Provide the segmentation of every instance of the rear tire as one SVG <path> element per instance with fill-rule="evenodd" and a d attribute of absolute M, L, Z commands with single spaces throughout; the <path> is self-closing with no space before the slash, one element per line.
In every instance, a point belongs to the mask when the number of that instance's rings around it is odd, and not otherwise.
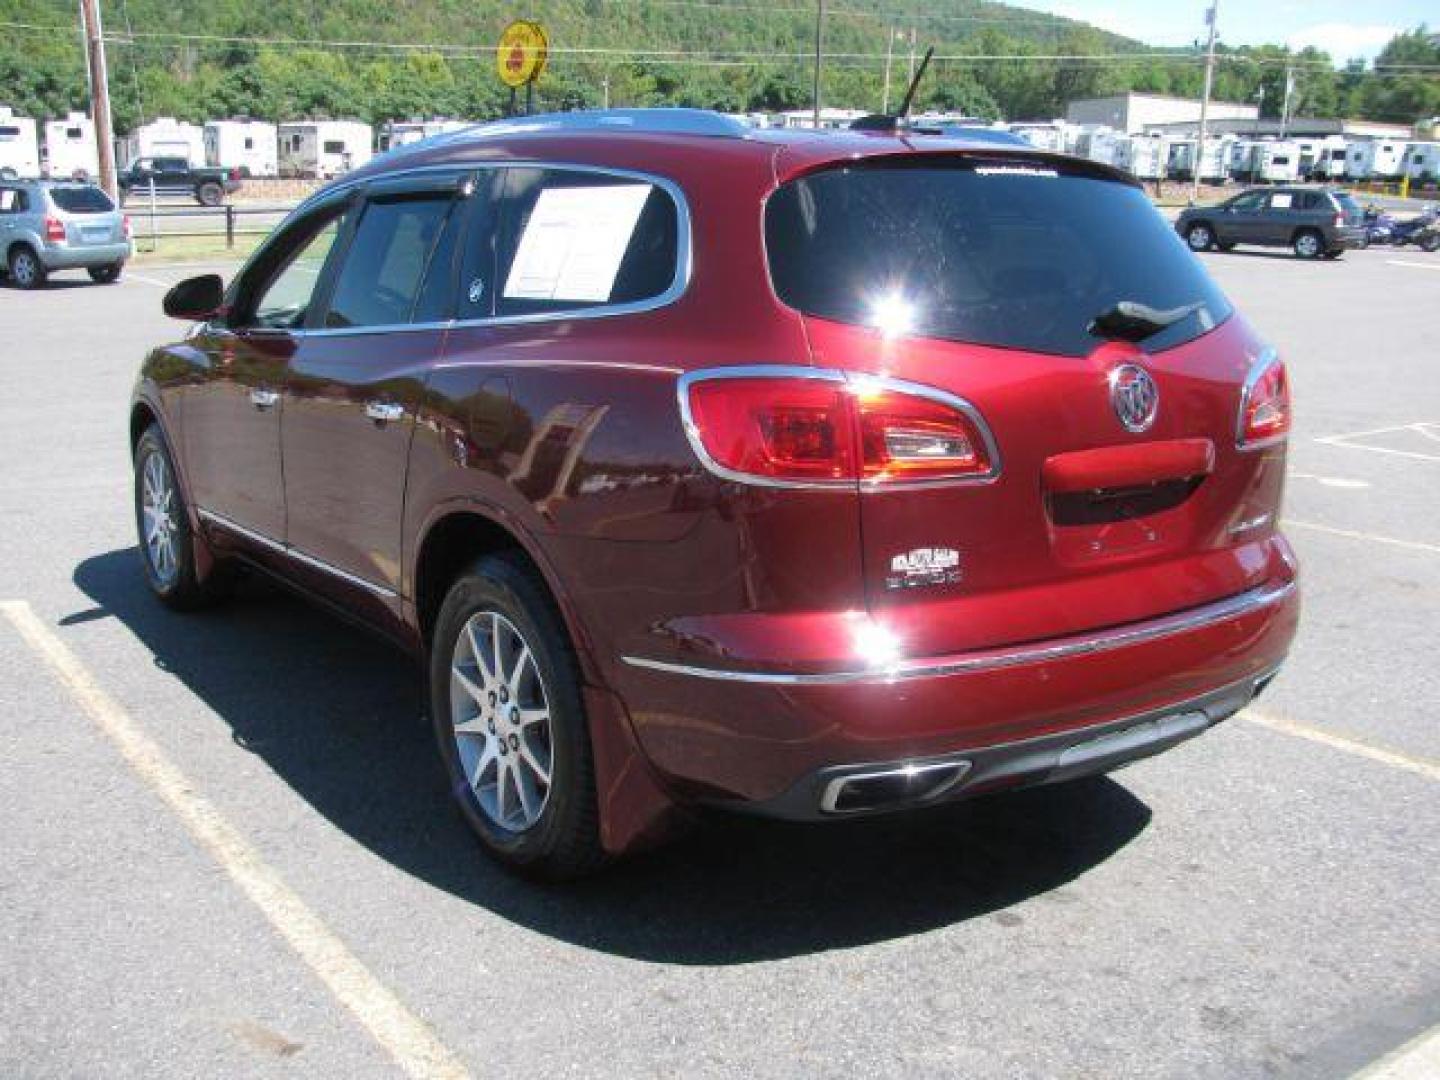
<path fill-rule="evenodd" d="M 223 189 L 218 183 L 208 182 L 200 185 L 197 192 L 197 198 L 201 205 L 208 207 L 215 207 L 221 205 L 224 195 Z"/>
<path fill-rule="evenodd" d="M 48 276 L 46 269 L 36 253 L 29 247 L 23 244 L 13 249 L 8 259 L 8 277 L 14 286 L 23 290 L 41 289 L 46 283 Z"/>
<path fill-rule="evenodd" d="M 98 284 L 111 284 L 117 282 L 122 274 L 123 262 L 118 262 L 104 266 L 88 268 L 87 272 L 94 283 Z"/>
<path fill-rule="evenodd" d="M 1324 252 L 1324 241 L 1320 233 L 1314 230 L 1306 229 L 1296 234 L 1292 242 L 1292 247 L 1296 256 L 1303 259 L 1314 259 L 1320 257 Z"/>
<path fill-rule="evenodd" d="M 568 636 L 545 588 L 520 557 L 502 552 L 479 559 L 452 584 L 437 618 L 430 655 L 430 706 L 437 742 L 450 788 L 469 827 L 490 855 L 523 874 L 549 880 L 563 880 L 587 874 L 603 864 L 592 753 L 577 667 Z"/>
<path fill-rule="evenodd" d="M 1423 252 L 1432 253 L 1440 249 L 1440 235 L 1430 235 L 1418 241 L 1418 245 Z"/>
<path fill-rule="evenodd" d="M 1332 261 L 1338 260 L 1343 257 L 1344 253 L 1343 249 L 1336 249 L 1324 252 L 1324 259 Z"/>
<path fill-rule="evenodd" d="M 1197 223 L 1190 226 L 1187 230 L 1185 236 L 1188 245 L 1193 252 L 1209 251 L 1215 244 L 1215 237 L 1212 229 L 1207 224 Z"/>
<path fill-rule="evenodd" d="M 194 553 L 194 540 L 188 512 L 168 448 L 158 425 L 151 424 L 137 443 L 134 458 L 134 502 L 140 555 L 147 582 L 158 599 L 172 609 L 186 611 L 210 606 L 228 595 L 229 578 L 222 567 L 216 566 L 203 583 L 197 576 Z"/>

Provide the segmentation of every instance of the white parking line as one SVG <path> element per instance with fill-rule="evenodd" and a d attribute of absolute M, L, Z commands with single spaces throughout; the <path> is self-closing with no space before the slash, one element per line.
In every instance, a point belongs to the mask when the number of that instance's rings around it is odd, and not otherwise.
<path fill-rule="evenodd" d="M 1296 471 L 1292 471 L 1288 474 L 1291 479 L 1313 480 L 1326 487 L 1355 490 L 1371 488 L 1371 484 L 1367 481 L 1356 479 L 1323 476 Z"/>
<path fill-rule="evenodd" d="M 1429 270 L 1440 270 L 1440 264 L 1432 263 L 1422 263 L 1410 261 L 1390 259 L 1386 260 L 1388 264 L 1405 267 Z"/>
<path fill-rule="evenodd" d="M 169 288 L 172 283 L 138 274 L 133 271 L 125 271 L 124 280 L 139 282 L 165 288 Z"/>
<path fill-rule="evenodd" d="M 1321 744 L 1341 751 L 1413 773 L 1440 783 L 1440 763 L 1400 753 L 1334 734 L 1253 708 L 1246 708 L 1238 715 L 1248 721 L 1275 731 Z"/>
<path fill-rule="evenodd" d="M 1415 1039 L 1356 1074 L 1355 1080 L 1433 1080 L 1440 1075 L 1440 1025 L 1430 1029 Z"/>
<path fill-rule="evenodd" d="M 1345 448 L 1385 454 L 1413 459 L 1440 462 L 1440 455 L 1373 445 L 1355 441 L 1373 436 L 1403 432 L 1414 433 L 1432 441 L 1437 439 L 1432 429 L 1438 426 L 1432 422 L 1420 422 L 1411 424 L 1394 425 L 1378 429 L 1320 437 L 1314 440 L 1319 443 Z"/>
<path fill-rule="evenodd" d="M 1429 553 L 1440 554 L 1440 545 L 1394 538 L 1376 534 L 1338 528 L 1315 523 L 1286 518 L 1281 521 L 1282 527 L 1306 530 L 1346 538 L 1376 543 Z"/>
<path fill-rule="evenodd" d="M 469 1071 L 450 1049 L 355 957 L 344 944 L 189 780 L 154 741 L 101 688 L 70 649 L 35 614 L 27 602 L 0 601 L 0 610 L 26 643 L 40 657 L 107 738 L 114 744 L 131 769 L 166 803 L 192 837 L 207 850 L 283 938 L 374 1039 L 411 1077 L 466 1077 Z"/>

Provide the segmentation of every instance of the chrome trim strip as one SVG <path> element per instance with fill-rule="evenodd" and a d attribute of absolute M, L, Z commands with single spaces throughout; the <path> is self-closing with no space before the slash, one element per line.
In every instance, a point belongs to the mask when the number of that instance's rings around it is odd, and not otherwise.
<path fill-rule="evenodd" d="M 780 364 L 756 364 L 694 370 L 683 375 L 677 382 L 677 398 L 684 431 L 692 449 L 707 470 L 724 479 L 747 485 L 782 489 L 863 491 L 894 490 L 987 484 L 996 480 L 1001 472 L 1000 453 L 992 432 L 977 408 L 965 399 L 931 386 L 853 371 Z M 716 462 L 705 448 L 691 411 L 688 393 L 689 387 L 697 382 L 739 378 L 799 378 L 847 384 L 853 392 L 862 392 L 869 388 L 893 390 L 944 404 L 964 414 L 979 432 L 992 467 L 986 474 L 928 478 L 917 480 L 894 479 L 838 480 L 779 480 L 732 470 Z"/>
<path fill-rule="evenodd" d="M 624 655 L 620 659 L 629 666 L 666 673 L 725 681 L 787 686 L 815 686 L 863 683 L 885 684 L 916 679 L 977 673 L 1106 652 L 1192 631 L 1281 603 L 1293 594 L 1297 585 L 1292 581 L 1275 586 L 1265 586 L 1189 611 L 1078 638 L 946 658 L 902 660 L 886 668 L 814 673 L 796 673 L 718 669 Z"/>
<path fill-rule="evenodd" d="M 364 589 L 384 599 L 397 599 L 399 594 L 395 591 L 367 580 L 310 555 L 291 545 L 282 543 L 256 531 L 243 526 L 224 516 L 204 508 L 197 508 L 197 514 L 208 521 L 278 553 L 286 555 L 313 568 L 323 571 Z"/>

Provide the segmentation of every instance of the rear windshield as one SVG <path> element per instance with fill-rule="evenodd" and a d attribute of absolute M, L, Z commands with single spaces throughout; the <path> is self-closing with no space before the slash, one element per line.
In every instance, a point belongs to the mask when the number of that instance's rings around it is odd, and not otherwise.
<path fill-rule="evenodd" d="M 1196 305 L 1194 312 L 1143 342 L 1151 350 L 1174 346 L 1208 331 L 1231 315 L 1228 301 L 1139 189 L 1118 181 L 1060 172 L 1045 162 L 962 159 L 938 164 L 933 160 L 915 164 L 860 164 L 816 173 L 781 186 L 768 200 L 765 223 L 769 263 L 776 294 L 789 306 L 818 317 L 862 325 L 892 325 L 899 311 L 906 333 L 1070 356 L 1087 356 L 1101 341 L 1086 330 L 1092 320 L 1125 299 L 1163 310 Z"/>
<path fill-rule="evenodd" d="M 58 208 L 64 211 L 78 214 L 111 212 L 114 208 L 113 203 L 101 189 L 91 186 L 76 186 L 72 187 L 54 187 L 49 190 L 50 198 Z"/>

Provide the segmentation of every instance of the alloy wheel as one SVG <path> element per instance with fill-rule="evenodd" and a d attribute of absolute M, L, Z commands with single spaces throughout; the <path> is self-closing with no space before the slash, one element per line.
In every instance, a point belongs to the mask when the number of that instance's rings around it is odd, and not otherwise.
<path fill-rule="evenodd" d="M 1209 228 L 1203 226 L 1195 226 L 1189 231 L 1188 236 L 1189 245 L 1192 250 L 1199 251 L 1207 250 L 1211 246 L 1212 238 Z"/>
<path fill-rule="evenodd" d="M 142 487 L 141 499 L 146 556 L 152 571 L 161 585 L 167 587 L 175 581 L 179 570 L 176 546 L 177 525 L 175 520 L 176 504 L 174 484 L 170 468 L 163 455 L 153 451 L 144 460 L 141 479 Z"/>
<path fill-rule="evenodd" d="M 1296 253 L 1304 258 L 1314 258 L 1320 254 L 1320 242 L 1318 237 L 1311 233 L 1305 233 L 1296 239 L 1295 244 Z"/>
<path fill-rule="evenodd" d="M 34 256 L 26 252 L 20 252 L 15 257 L 11 267 L 11 271 L 18 285 L 27 288 L 34 284 L 37 278 L 38 266 Z"/>
<path fill-rule="evenodd" d="M 532 649 L 515 625 L 497 611 L 479 611 L 469 618 L 458 636 L 452 653 L 450 706 L 454 737 L 463 775 L 481 810 L 495 825 L 511 832 L 521 832 L 538 823 L 549 799 L 554 761 L 548 695 Z"/>

